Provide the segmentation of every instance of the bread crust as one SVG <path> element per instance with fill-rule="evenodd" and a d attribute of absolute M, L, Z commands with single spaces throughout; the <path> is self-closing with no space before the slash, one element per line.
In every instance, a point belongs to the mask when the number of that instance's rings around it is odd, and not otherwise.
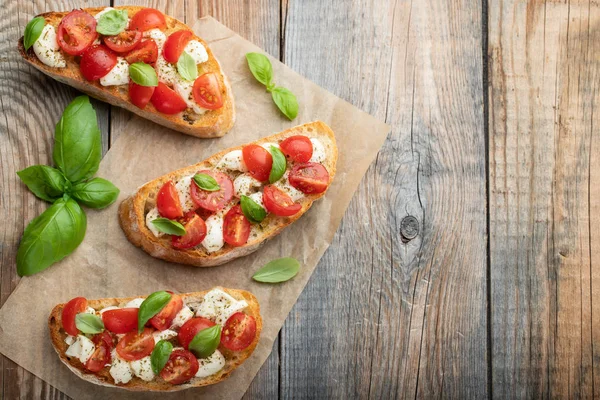
<path fill-rule="evenodd" d="M 255 296 L 249 292 L 243 290 L 229 289 L 221 287 L 216 287 L 238 300 L 246 300 L 248 306 L 244 311 L 249 315 L 253 316 L 256 322 L 256 335 L 254 340 L 245 350 L 238 352 L 231 352 L 222 346 L 218 347 L 226 359 L 225 367 L 216 374 L 203 378 L 193 378 L 189 383 L 178 385 L 173 385 L 158 379 L 148 382 L 134 376 L 132 380 L 126 384 L 115 384 L 108 370 L 104 369 L 97 374 L 87 371 L 82 363 L 76 358 L 67 357 L 66 353 L 68 346 L 64 340 L 68 335 L 62 328 L 61 316 L 65 303 L 56 305 L 50 315 L 48 321 L 51 341 L 55 350 L 64 364 L 76 375 L 85 380 L 101 386 L 116 387 L 132 391 L 176 391 L 215 384 L 227 379 L 235 369 L 243 363 L 253 352 L 259 341 L 262 328 L 262 318 L 260 314 L 260 306 Z M 88 306 L 98 310 L 110 306 L 122 306 L 137 297 L 129 297 L 127 298 L 109 298 L 94 300 L 88 300 Z M 179 294 L 188 305 L 199 302 L 208 291 Z"/>
<path fill-rule="evenodd" d="M 224 103 L 222 107 L 217 110 L 209 110 L 199 117 L 195 117 L 186 111 L 172 115 L 163 114 L 157 111 L 150 102 L 143 110 L 134 105 L 129 99 L 128 90 L 120 86 L 102 86 L 99 81 L 89 82 L 82 75 L 79 66 L 78 58 L 62 52 L 68 64 L 66 68 L 54 68 L 46 65 L 38 59 L 31 47 L 27 52 L 23 44 L 23 37 L 19 38 L 18 45 L 19 53 L 25 61 L 43 73 L 58 81 L 71 86 L 97 99 L 128 110 L 142 117 L 171 129 L 193 136 L 201 138 L 208 138 L 221 137 L 233 127 L 235 120 L 235 110 L 233 93 L 228 79 L 207 43 L 202 39 L 193 34 L 192 39 L 197 40 L 205 47 L 209 57 L 208 61 L 198 65 L 201 69 L 200 73 L 218 72 Z M 37 15 L 45 19 L 47 23 L 57 28 L 61 20 L 69 12 L 49 12 Z M 165 14 L 167 25 L 165 35 L 183 29 L 192 30 L 182 22 Z M 114 8 L 128 11 L 131 15 L 146 7 L 132 6 L 119 6 Z M 87 8 L 82 10 L 94 15 L 103 10 L 104 6 L 96 8 Z"/>
<path fill-rule="evenodd" d="M 289 225 L 298 219 L 312 206 L 313 202 L 323 196 L 326 192 L 318 194 L 307 195 L 298 202 L 302 205 L 302 210 L 290 217 L 278 217 L 269 214 L 260 225 L 262 229 L 261 234 L 250 238 L 246 245 L 239 247 L 226 246 L 216 252 L 208 254 L 201 246 L 192 249 L 182 250 L 173 248 L 169 239 L 164 237 L 160 238 L 155 237 L 145 224 L 146 204 L 155 202 L 153 197 L 167 180 L 176 181 L 184 176 L 192 174 L 202 169 L 208 169 L 215 165 L 227 152 L 240 149 L 244 146 L 239 146 L 224 150 L 199 163 L 172 172 L 147 183 L 139 188 L 135 194 L 123 200 L 119 207 L 119 218 L 120 224 L 128 240 L 148 253 L 153 256 L 168 261 L 200 267 L 209 267 L 221 265 L 237 258 L 245 256 L 255 251 L 269 239 L 273 238 Z M 290 128 L 282 132 L 264 138 L 253 143 L 258 144 L 282 140 L 290 136 L 301 134 L 313 138 L 319 138 L 325 146 L 327 157 L 323 164 L 329 173 L 331 183 L 336 173 L 336 166 L 338 154 L 334 133 L 323 121 L 317 121 Z"/>

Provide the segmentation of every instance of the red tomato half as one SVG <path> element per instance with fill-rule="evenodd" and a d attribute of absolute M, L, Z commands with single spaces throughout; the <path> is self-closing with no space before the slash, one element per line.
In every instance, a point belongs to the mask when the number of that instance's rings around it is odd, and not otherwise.
<path fill-rule="evenodd" d="M 161 188 L 158 193 L 156 202 L 158 211 L 162 217 L 170 219 L 174 219 L 182 217 L 183 213 L 179 198 L 179 196 L 174 184 L 172 181 L 167 181 Z"/>
<path fill-rule="evenodd" d="M 241 246 L 247 243 L 251 228 L 250 223 L 243 213 L 240 205 L 236 205 L 228 211 L 224 218 L 223 232 L 224 240 L 227 243 L 232 246 Z"/>
<path fill-rule="evenodd" d="M 195 102 L 203 108 L 214 110 L 223 107 L 223 101 L 217 73 L 211 72 L 202 75 L 195 80 L 192 92 Z"/>
<path fill-rule="evenodd" d="M 289 181 L 292 186 L 306 194 L 316 194 L 324 192 L 327 188 L 329 183 L 329 175 L 327 170 L 320 163 L 306 163 L 295 165 L 289 175 Z"/>
<path fill-rule="evenodd" d="M 172 246 L 178 249 L 188 249 L 194 247 L 198 245 L 203 241 L 206 236 L 207 230 L 206 225 L 204 220 L 197 215 L 198 214 L 193 213 L 193 215 L 185 225 L 186 233 L 182 236 L 172 236 Z"/>
<path fill-rule="evenodd" d="M 183 300 L 179 295 L 175 294 L 171 294 L 171 298 L 169 302 L 161 311 L 149 320 L 149 321 L 152 326 L 158 330 L 162 331 L 170 327 L 171 324 L 178 312 L 182 309 L 183 305 Z"/>
<path fill-rule="evenodd" d="M 165 16 L 159 11 L 155 9 L 151 8 L 144 8 L 135 14 L 132 19 L 129 25 L 129 29 L 132 30 L 146 31 L 152 29 L 157 28 L 162 30 L 166 28 L 166 23 Z"/>
<path fill-rule="evenodd" d="M 69 301 L 64 307 L 62 311 L 61 320 L 64 329 L 69 335 L 73 336 L 77 336 L 79 332 L 76 326 L 75 321 L 75 316 L 79 313 L 85 312 L 87 305 L 87 300 L 83 297 L 76 297 Z"/>
<path fill-rule="evenodd" d="M 221 337 L 221 344 L 228 349 L 234 351 L 239 351 L 248 347 L 253 341 L 256 335 L 256 322 L 254 318 L 241 312 L 237 312 L 230 317 L 226 322 L 223 329 Z"/>
<path fill-rule="evenodd" d="M 114 341 L 113 336 L 106 330 L 102 332 L 102 333 L 94 335 L 92 338 L 93 343 L 97 346 L 101 344 L 103 344 L 107 346 L 109 351 L 113 349 L 115 344 Z"/>
<path fill-rule="evenodd" d="M 172 352 L 166 364 L 160 373 L 160 376 L 166 381 L 172 384 L 181 384 L 191 379 L 197 372 L 199 368 L 199 364 L 195 356 L 187 350 L 177 349 Z"/>
<path fill-rule="evenodd" d="M 90 357 L 86 362 L 85 367 L 88 370 L 92 372 L 97 372 L 103 369 L 105 365 L 111 363 L 111 356 L 110 349 L 104 341 L 97 344 L 95 350 Z"/>
<path fill-rule="evenodd" d="M 181 327 L 178 336 L 179 341 L 181 345 L 186 349 L 188 349 L 189 344 L 195 336 L 200 331 L 211 327 L 215 325 L 215 323 L 205 318 L 200 317 L 196 317 L 189 320 Z"/>
<path fill-rule="evenodd" d="M 109 310 L 102 313 L 102 320 L 105 326 L 105 328 L 114 333 L 119 334 L 127 333 L 137 328 L 138 320 L 138 316 L 139 308 L 120 308 L 119 309 Z"/>
<path fill-rule="evenodd" d="M 267 211 L 278 216 L 290 216 L 295 214 L 302 209 L 301 205 L 294 202 L 290 196 L 286 193 L 274 186 L 269 185 L 264 188 L 263 195 L 263 202 Z"/>
<path fill-rule="evenodd" d="M 101 45 L 91 47 L 83 53 L 80 63 L 80 68 L 83 75 L 88 81 L 93 81 L 101 78 L 108 74 L 113 67 L 117 64 L 117 58 L 115 54 L 106 47 Z"/>
<path fill-rule="evenodd" d="M 196 183 L 192 180 L 190 187 L 191 196 L 192 200 L 197 206 L 210 211 L 217 211 L 223 208 L 232 199 L 234 190 L 232 181 L 226 174 L 207 170 L 202 170 L 197 172 L 211 176 L 216 180 L 220 187 L 218 191 L 211 192 L 200 189 Z"/>
<path fill-rule="evenodd" d="M 154 349 L 155 343 L 151 328 L 144 328 L 142 333 L 138 334 L 137 330 L 128 333 L 123 337 L 121 338 L 116 347 L 116 350 L 120 357 L 128 361 L 135 361 L 151 354 L 153 349 Z"/>
<path fill-rule="evenodd" d="M 163 47 L 163 55 L 166 61 L 170 63 L 176 64 L 178 62 L 179 58 L 183 52 L 185 47 L 190 40 L 192 36 L 192 32 L 188 30 L 180 30 L 171 34 L 167 39 Z"/>
<path fill-rule="evenodd" d="M 150 100 L 155 89 L 155 87 L 151 86 L 142 86 L 130 81 L 129 86 L 129 97 L 133 104 L 142 109 L 144 109 Z"/>
<path fill-rule="evenodd" d="M 138 46 L 141 41 L 142 37 L 142 32 L 135 30 L 126 30 L 114 36 L 105 36 L 103 39 L 104 44 L 110 49 L 116 52 L 121 53 L 129 52 Z"/>
<path fill-rule="evenodd" d="M 272 167 L 272 162 L 273 162 L 271 154 L 261 146 L 254 144 L 246 145 L 242 150 L 243 154 L 243 159 L 251 175 L 256 179 L 262 182 L 267 181 Z"/>
<path fill-rule="evenodd" d="M 308 162 L 312 156 L 313 152 L 313 148 L 312 143 L 308 137 L 300 135 L 295 135 L 288 138 L 281 142 L 280 147 L 283 153 L 292 159 L 293 161 L 303 163 Z"/>
<path fill-rule="evenodd" d="M 57 42 L 62 50 L 71 55 L 81 55 L 94 41 L 98 35 L 96 31 L 97 20 L 92 15 L 82 10 L 73 10 L 62 19 L 58 27 L 57 34 Z"/>
<path fill-rule="evenodd" d="M 126 61 L 130 64 L 138 62 L 143 62 L 149 64 L 153 64 L 157 61 L 158 55 L 158 47 L 156 43 L 153 39 L 148 38 L 146 39 L 142 39 L 135 48 L 128 53 L 125 57 Z"/>
<path fill-rule="evenodd" d="M 159 82 L 151 98 L 151 102 L 158 111 L 165 114 L 176 114 L 183 111 L 187 108 L 187 105 L 182 97 L 162 82 Z"/>

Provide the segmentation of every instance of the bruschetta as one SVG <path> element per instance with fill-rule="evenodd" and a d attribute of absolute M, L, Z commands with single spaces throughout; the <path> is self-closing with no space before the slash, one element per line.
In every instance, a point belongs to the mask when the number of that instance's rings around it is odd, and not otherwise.
<path fill-rule="evenodd" d="M 224 150 L 203 161 L 160 177 L 140 187 L 136 193 L 123 201 L 119 208 L 120 224 L 128 239 L 134 244 L 155 257 L 169 261 L 203 267 L 219 265 L 257 250 L 265 241 L 273 237 L 304 214 L 328 189 L 336 173 L 337 149 L 334 133 L 325 123 L 318 121 L 294 127 L 246 145 Z"/>
<path fill-rule="evenodd" d="M 45 74 L 105 102 L 121 107 L 164 126 L 193 136 L 206 138 L 223 136 L 233 125 L 235 120 L 234 99 L 228 80 L 219 63 L 206 43 L 185 24 L 154 9 L 135 6 L 78 9 L 68 12 L 50 12 L 38 15 L 28 26 L 24 36 L 19 40 L 18 49 L 24 60 Z"/>
<path fill-rule="evenodd" d="M 96 384 L 138 391 L 174 391 L 213 384 L 223 381 L 252 354 L 259 340 L 262 324 L 258 301 L 250 292 L 216 287 L 209 291 L 180 294 L 162 291 L 143 297 L 88 300 L 80 296 L 53 308 L 49 320 L 49 328 L 52 343 L 61 360 L 70 370 L 83 379 Z"/>

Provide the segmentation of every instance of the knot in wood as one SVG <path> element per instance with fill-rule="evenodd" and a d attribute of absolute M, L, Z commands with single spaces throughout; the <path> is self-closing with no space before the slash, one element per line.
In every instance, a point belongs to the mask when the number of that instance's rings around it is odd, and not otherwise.
<path fill-rule="evenodd" d="M 419 224 L 417 219 L 413 216 L 405 216 L 401 221 L 400 231 L 403 242 L 407 242 L 415 238 L 419 233 Z"/>

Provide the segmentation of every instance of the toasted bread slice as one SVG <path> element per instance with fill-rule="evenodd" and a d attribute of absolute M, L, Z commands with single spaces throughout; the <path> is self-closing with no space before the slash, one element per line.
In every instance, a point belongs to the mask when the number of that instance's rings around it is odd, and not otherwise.
<path fill-rule="evenodd" d="M 150 102 L 143 110 L 139 108 L 130 101 L 127 85 L 113 86 L 102 86 L 98 81 L 90 82 L 84 78 L 79 67 L 79 57 L 71 56 L 63 52 L 67 64 L 66 68 L 55 68 L 47 66 L 38 59 L 31 47 L 27 52 L 23 45 L 23 37 L 19 38 L 18 47 L 19 51 L 24 60 L 37 69 L 56 80 L 69 85 L 93 97 L 119 107 L 124 108 L 142 117 L 171 129 L 190 135 L 202 138 L 221 137 L 232 128 L 235 121 L 234 98 L 229 82 L 219 63 L 206 43 L 194 34 L 191 39 L 200 41 L 206 49 L 209 57 L 208 61 L 198 65 L 200 75 L 209 72 L 217 72 L 219 79 L 224 103 L 222 107 L 216 110 L 207 110 L 203 115 L 196 115 L 187 110 L 179 114 L 169 115 L 158 112 Z M 164 32 L 167 36 L 177 30 L 191 30 L 187 25 L 165 14 L 167 28 Z M 38 15 L 44 18 L 47 24 L 53 25 L 56 30 L 62 18 L 70 12 L 49 12 Z M 114 8 L 128 11 L 130 17 L 145 7 L 131 6 L 119 6 Z M 105 8 L 87 8 L 83 10 L 93 15 L 98 13 Z"/>
<path fill-rule="evenodd" d="M 120 224 L 127 237 L 132 243 L 148 252 L 152 256 L 169 261 L 203 267 L 217 266 L 232 260 L 249 254 L 255 251 L 267 240 L 277 235 L 286 227 L 298 219 L 312 206 L 313 202 L 326 193 L 306 195 L 297 202 L 302 205 L 302 209 L 291 217 L 280 217 L 269 214 L 259 225 L 259 233 L 250 237 L 247 243 L 240 247 L 234 247 L 227 245 L 215 252 L 209 253 L 200 245 L 194 248 L 183 250 L 174 249 L 168 237 L 156 237 L 146 226 L 145 217 L 147 212 L 155 206 L 158 190 L 169 180 L 175 181 L 203 169 L 210 169 L 218 163 L 225 154 L 233 150 L 240 150 L 243 146 L 224 150 L 199 163 L 175 171 L 154 180 L 140 187 L 135 194 L 127 198 L 121 203 L 119 208 Z M 310 138 L 318 138 L 324 146 L 326 154 L 326 159 L 322 164 L 328 171 L 331 183 L 336 173 L 337 151 L 334 133 L 326 124 L 320 121 L 316 121 L 288 129 L 280 133 L 259 140 L 253 143 L 258 144 L 281 141 L 288 137 L 295 135 L 304 135 Z"/>
<path fill-rule="evenodd" d="M 193 378 L 189 383 L 174 385 L 158 378 L 152 381 L 148 382 L 136 377 L 125 384 L 115 384 L 107 367 L 97 373 L 93 373 L 85 369 L 84 365 L 76 357 L 70 357 L 65 354 L 68 347 L 64 340 L 68 335 L 62 328 L 61 316 L 65 304 L 56 305 L 50 315 L 48 322 L 51 340 L 54 348 L 61 360 L 71 371 L 84 380 L 103 386 L 117 387 L 133 391 L 177 391 L 193 387 L 212 385 L 227 379 L 233 371 L 249 357 L 257 346 L 262 328 L 262 321 L 259 304 L 255 296 L 247 291 L 216 287 L 238 300 L 245 300 L 249 306 L 243 311 L 254 318 L 256 322 L 256 335 L 254 340 L 246 349 L 236 352 L 229 351 L 221 345 L 219 348 L 226 360 L 225 366 L 216 374 L 203 378 Z M 98 311 L 108 306 L 122 306 L 137 297 L 128 298 L 110 298 L 94 300 L 88 300 L 88 306 Z M 198 304 L 208 291 L 180 294 L 184 302 L 189 305 Z"/>

